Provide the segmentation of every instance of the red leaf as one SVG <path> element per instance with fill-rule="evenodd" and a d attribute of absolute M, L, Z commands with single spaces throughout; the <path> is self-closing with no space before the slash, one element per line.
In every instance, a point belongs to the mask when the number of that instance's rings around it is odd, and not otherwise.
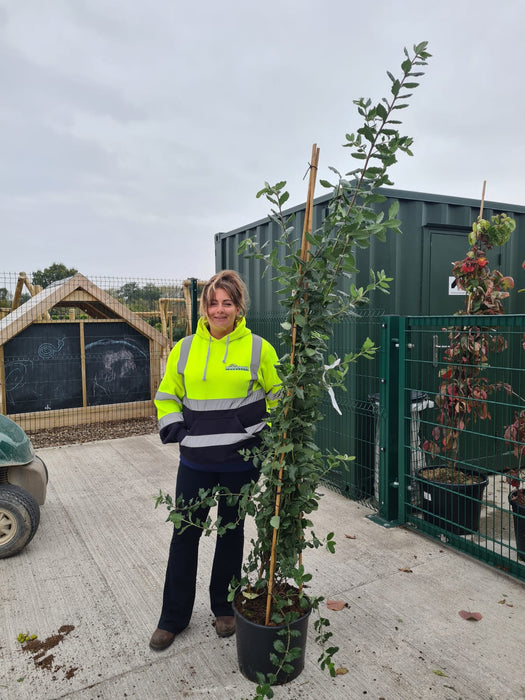
<path fill-rule="evenodd" d="M 347 605 L 344 601 L 328 600 L 327 601 L 327 608 L 331 610 L 338 611 L 342 610 L 343 608 L 347 606 Z"/>
<path fill-rule="evenodd" d="M 481 613 L 477 612 L 469 612 L 464 610 L 460 610 L 459 614 L 463 619 L 468 620 L 481 621 L 482 617 Z"/>

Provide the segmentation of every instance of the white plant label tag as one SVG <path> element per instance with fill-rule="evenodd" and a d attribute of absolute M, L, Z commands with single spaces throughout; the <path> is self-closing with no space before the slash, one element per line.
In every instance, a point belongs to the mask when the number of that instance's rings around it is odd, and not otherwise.
<path fill-rule="evenodd" d="M 466 295 L 466 292 L 455 285 L 455 277 L 453 276 L 449 276 L 448 281 L 448 295 L 451 296 L 461 295 L 462 296 Z"/>

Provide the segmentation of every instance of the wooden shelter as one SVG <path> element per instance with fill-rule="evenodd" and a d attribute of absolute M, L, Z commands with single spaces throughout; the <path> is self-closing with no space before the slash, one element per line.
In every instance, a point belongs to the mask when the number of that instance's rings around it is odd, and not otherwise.
<path fill-rule="evenodd" d="M 161 377 L 161 362 L 169 348 L 169 340 L 104 290 L 98 287 L 78 272 L 73 276 L 50 285 L 0 320 L 0 387 L 1 412 L 8 415 L 24 428 L 35 429 L 155 415 L 153 398 Z"/>

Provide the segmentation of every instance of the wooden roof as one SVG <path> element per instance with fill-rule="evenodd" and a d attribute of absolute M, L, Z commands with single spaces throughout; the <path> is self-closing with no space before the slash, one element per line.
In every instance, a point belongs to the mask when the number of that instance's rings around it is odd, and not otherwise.
<path fill-rule="evenodd" d="M 147 323 L 137 314 L 131 311 L 112 296 L 91 282 L 83 274 L 78 273 L 71 277 L 53 283 L 0 320 L 0 345 L 4 344 L 31 324 L 42 320 L 42 315 L 56 307 L 79 308 L 94 319 L 109 319 L 126 321 L 129 325 L 145 336 L 162 346 L 168 346 L 169 342 L 167 338 Z"/>

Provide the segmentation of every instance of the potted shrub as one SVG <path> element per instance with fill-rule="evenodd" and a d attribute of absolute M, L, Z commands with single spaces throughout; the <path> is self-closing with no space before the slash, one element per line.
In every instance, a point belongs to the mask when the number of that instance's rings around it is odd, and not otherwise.
<path fill-rule="evenodd" d="M 525 561 L 525 476 L 523 473 L 522 459 L 525 454 L 525 409 L 516 413 L 515 418 L 512 424 L 506 426 L 504 436 L 507 443 L 512 447 L 513 453 L 517 459 L 517 467 L 510 470 L 506 480 L 512 488 L 509 494 L 509 501 L 513 514 L 514 525 L 518 557 L 521 561 Z"/>
<path fill-rule="evenodd" d="M 239 252 L 264 261 L 280 281 L 281 302 L 288 314 L 280 336 L 288 348 L 280 363 L 283 396 L 279 407 L 270 418 L 261 447 L 250 455 L 260 468 L 260 479 L 242 494 L 204 493 L 203 498 L 238 497 L 240 508 L 254 518 L 256 531 L 244 563 L 242 580 L 232 583 L 230 596 L 235 608 L 240 671 L 257 683 L 257 697 L 272 697 L 271 685 L 291 680 L 302 671 L 308 618 L 311 610 L 318 612 L 314 625 L 321 648 L 320 665 L 335 676 L 334 647 L 329 645 L 328 621 L 319 614 L 320 597 L 306 594 L 305 589 L 312 577 L 301 560 L 304 551 L 324 545 L 332 552 L 335 546 L 333 532 L 321 538 L 314 532 L 310 516 L 319 507 L 319 482 L 329 469 L 351 458 L 346 455 L 322 454 L 315 442 L 315 428 L 322 415 L 319 407 L 324 391 L 329 393 L 336 408 L 334 388 L 343 387 L 349 365 L 360 357 L 371 358 L 376 349 L 370 339 L 343 358 L 327 357 L 328 343 L 334 324 L 351 315 L 373 289 L 387 292 L 389 279 L 383 271 L 370 273 L 370 281 L 366 288 L 357 288 L 350 280 L 357 271 L 352 248 L 369 246 L 372 235 L 383 241 L 389 229 L 399 232 L 396 202 L 385 216 L 372 207 L 385 199 L 374 190 L 391 183 L 387 173 L 400 151 L 411 155 L 412 138 L 399 135 L 397 115 L 406 104 L 429 57 L 426 41 L 413 47 L 411 55 L 406 49 L 399 80 L 389 73 L 391 96 L 374 105 L 370 100 L 355 100 L 358 112 L 364 123 L 355 134 L 346 134 L 346 144 L 359 167 L 343 176 L 332 168 L 338 178 L 334 185 L 323 179 L 320 184 L 333 191 L 327 215 L 319 230 L 311 231 L 313 195 L 319 150 L 314 145 L 304 228 L 297 233 L 294 220 L 282 212 L 288 197 L 284 183 L 266 184 L 257 197 L 265 196 L 272 208 L 270 217 L 280 228 L 282 234 L 275 249 L 267 252 L 251 240 L 245 240 Z M 156 503 L 164 502 L 171 511 L 169 518 L 178 528 L 192 522 L 191 511 L 200 504 L 173 503 L 169 497 L 161 494 Z M 201 524 L 208 533 L 216 525 L 208 521 Z"/>
<path fill-rule="evenodd" d="M 333 675 L 336 670 L 332 657 L 337 648 L 328 646 L 327 620 L 319 616 L 320 597 L 306 596 L 305 587 L 312 577 L 304 568 L 302 554 L 308 548 L 320 546 L 323 542 L 312 529 L 310 514 L 318 508 L 320 496 L 318 486 L 323 475 L 336 464 L 349 459 L 346 455 L 322 454 L 315 442 L 315 426 L 321 418 L 320 404 L 323 393 L 329 391 L 335 406 L 334 387 L 342 387 L 349 364 L 361 357 L 371 357 L 376 349 L 370 340 L 343 358 L 327 357 L 327 346 L 334 324 L 347 317 L 375 289 L 386 291 L 389 281 L 383 272 L 371 273 L 369 286 L 359 289 L 351 283 L 345 292 L 341 281 L 357 272 L 352 250 L 357 245 L 367 247 L 373 234 L 383 240 L 388 229 L 398 230 L 397 206 L 392 206 L 386 218 L 372 209 L 372 204 L 383 199 L 375 191 L 377 187 L 390 183 L 386 170 L 395 162 L 398 150 L 409 154 L 412 140 L 397 133 L 396 110 L 407 104 L 405 91 L 416 87 L 415 79 L 429 56 L 425 42 L 415 47 L 412 57 L 406 51 L 400 80 L 390 75 L 392 97 L 376 105 L 362 99 L 355 102 L 364 124 L 357 132 L 346 136 L 346 145 L 362 166 L 343 177 L 336 170 L 337 184 L 321 180 L 321 184 L 333 191 L 326 218 L 318 231 L 310 232 L 311 213 L 307 204 L 302 240 L 296 233 L 293 218 L 287 218 L 281 209 L 288 199 L 284 181 L 272 187 L 267 183 L 257 196 L 265 196 L 272 207 L 271 216 L 282 232 L 277 248 L 267 253 L 251 241 L 244 241 L 242 251 L 266 262 L 280 282 L 281 303 L 288 313 L 280 335 L 289 352 L 281 359 L 280 372 L 283 383 L 281 406 L 263 435 L 263 443 L 255 456 L 261 468 L 261 478 L 252 493 L 248 508 L 255 520 L 256 532 L 243 568 L 244 578 L 231 590 L 236 614 L 240 670 L 259 683 L 258 692 L 268 691 L 271 684 L 292 678 L 301 670 L 304 658 L 305 618 L 313 607 L 318 613 L 314 626 L 323 649 L 319 660 Z M 324 540 L 329 550 L 334 548 L 333 533 L 329 533 Z M 251 641 L 251 633 L 263 636 L 265 642 Z M 307 202 L 313 204 L 313 190 L 311 185 Z M 248 623 L 249 642 L 244 633 L 245 619 Z M 316 169 L 315 147 L 311 163 Z M 246 661 L 242 657 L 246 650 L 250 655 Z M 297 621 L 300 627 L 297 631 L 292 628 Z"/>
<path fill-rule="evenodd" d="M 418 474 L 424 519 L 456 534 L 466 534 L 478 529 L 483 492 L 488 482 L 485 476 L 468 467 L 458 466 L 460 442 L 465 429 L 479 420 L 491 420 L 487 398 L 499 388 L 511 392 L 510 385 L 491 381 L 488 375 L 491 354 L 505 351 L 507 344 L 505 338 L 486 325 L 459 325 L 449 329 L 448 342 L 443 355 L 446 364 L 439 371 L 439 389 L 435 399 L 437 424 L 430 439 L 423 444 L 423 449 L 435 457 L 439 454 L 441 463 L 421 469 Z M 502 213 L 488 221 L 478 217 L 469 236 L 470 248 L 465 257 L 453 264 L 453 272 L 457 286 L 466 293 L 464 310 L 457 315 L 488 316 L 504 313 L 502 301 L 507 297 L 514 284 L 512 278 L 502 275 L 499 270 L 491 270 L 486 253 L 496 245 L 504 245 L 509 239 L 515 227 L 514 220 Z"/>

